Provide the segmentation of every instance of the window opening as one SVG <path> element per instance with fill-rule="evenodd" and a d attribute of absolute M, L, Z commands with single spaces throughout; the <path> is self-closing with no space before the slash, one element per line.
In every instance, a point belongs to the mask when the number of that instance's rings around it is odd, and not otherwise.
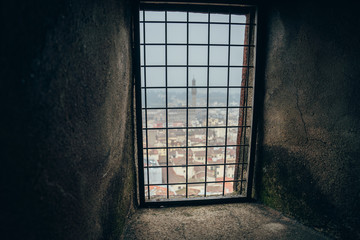
<path fill-rule="evenodd" d="M 144 180 L 140 184 L 140 197 L 143 202 L 220 198 L 245 198 L 248 193 L 248 178 L 251 142 L 254 85 L 255 21 L 255 7 L 217 7 L 213 10 L 209 8 L 183 9 L 154 9 L 143 6 L 139 13 L 140 57 L 142 129 L 142 135 L 140 176 Z"/>

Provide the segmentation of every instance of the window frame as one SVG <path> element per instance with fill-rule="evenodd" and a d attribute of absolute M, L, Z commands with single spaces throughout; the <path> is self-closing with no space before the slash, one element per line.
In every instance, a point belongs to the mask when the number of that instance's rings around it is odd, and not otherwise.
<path fill-rule="evenodd" d="M 198 205 L 218 203 L 237 202 L 247 202 L 252 200 L 253 168 L 255 159 L 256 127 L 255 115 L 257 109 L 255 105 L 255 86 L 256 78 L 257 32 L 258 16 L 257 18 L 258 8 L 254 5 L 233 3 L 235 1 L 221 2 L 195 2 L 161 1 L 140 1 L 139 8 L 134 10 L 133 28 L 134 30 L 133 36 L 134 62 L 134 68 L 136 112 L 136 124 L 138 164 L 137 175 L 138 173 L 138 197 L 140 206 L 144 207 L 159 206 Z M 253 55 L 254 71 L 252 108 L 251 119 L 251 132 L 249 142 L 247 169 L 246 197 L 238 195 L 233 197 L 225 196 L 206 197 L 196 198 L 168 199 L 151 201 L 145 201 L 144 178 L 143 139 L 142 133 L 143 127 L 142 119 L 141 80 L 140 47 L 140 37 L 139 11 L 144 9 L 158 11 L 188 11 L 222 13 L 235 13 L 239 14 L 251 12 L 254 23 L 249 23 L 257 26 L 249 28 L 255 32 L 250 33 L 253 38 L 254 47 L 252 55 Z M 228 64 L 223 67 L 229 67 Z M 237 11 L 233 11 L 235 7 Z M 251 54 L 249 50 L 247 54 Z"/>

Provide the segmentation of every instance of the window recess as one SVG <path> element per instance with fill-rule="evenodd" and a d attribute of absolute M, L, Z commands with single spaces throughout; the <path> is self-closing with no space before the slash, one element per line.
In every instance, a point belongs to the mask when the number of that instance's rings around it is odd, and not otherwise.
<path fill-rule="evenodd" d="M 231 201 L 248 199 L 251 192 L 250 166 L 253 160 L 252 152 L 253 139 L 252 135 L 254 90 L 256 10 L 254 6 L 228 4 L 160 3 L 145 1 L 140 3 L 139 20 L 138 24 L 139 68 L 137 94 L 141 100 L 141 106 L 137 106 L 140 117 L 138 121 L 139 133 L 139 155 L 140 203 L 145 204 L 155 204 L 178 203 L 190 201 Z"/>

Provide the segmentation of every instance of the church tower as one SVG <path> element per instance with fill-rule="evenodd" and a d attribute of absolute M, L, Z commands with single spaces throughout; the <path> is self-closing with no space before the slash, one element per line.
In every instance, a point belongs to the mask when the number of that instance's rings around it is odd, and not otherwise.
<path fill-rule="evenodd" d="M 192 99 L 191 105 L 192 107 L 196 107 L 196 94 L 197 92 L 195 86 L 196 88 L 196 81 L 194 77 L 192 80 L 192 87 L 193 87 L 191 91 Z"/>
<path fill-rule="evenodd" d="M 196 81 L 194 77 L 192 80 L 191 97 L 191 105 L 189 106 L 194 107 L 198 106 L 196 104 L 196 95 L 197 91 L 195 87 L 196 87 Z M 196 109 L 191 109 L 189 113 L 190 115 L 189 122 L 192 123 L 197 120 L 196 113 L 197 113 Z"/>

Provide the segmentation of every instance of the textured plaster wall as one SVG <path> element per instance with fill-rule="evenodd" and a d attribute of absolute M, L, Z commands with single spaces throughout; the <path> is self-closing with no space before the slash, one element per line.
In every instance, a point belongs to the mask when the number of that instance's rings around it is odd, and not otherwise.
<path fill-rule="evenodd" d="M 1 193 L 1 239 L 114 239 L 121 234 L 125 217 L 132 208 L 134 200 L 134 172 L 133 95 L 131 57 L 131 2 L 126 0 L 76 0 L 34 1 L 17 0 L 1 2 L 1 88 Z"/>
<path fill-rule="evenodd" d="M 259 140 L 262 147 L 259 151 L 259 165 L 258 172 L 260 176 L 257 182 L 259 197 L 266 204 L 298 218 L 307 224 L 327 231 L 334 236 L 346 239 L 360 238 L 359 230 L 360 196 L 360 73 L 360 40 L 358 31 L 360 24 L 357 8 L 350 3 L 339 6 L 314 4 L 303 0 L 289 3 L 274 3 L 263 8 L 263 41 L 265 52 L 263 62 L 265 63 L 263 89 L 259 92 L 263 99 L 261 106 L 263 114 L 260 124 Z"/>

